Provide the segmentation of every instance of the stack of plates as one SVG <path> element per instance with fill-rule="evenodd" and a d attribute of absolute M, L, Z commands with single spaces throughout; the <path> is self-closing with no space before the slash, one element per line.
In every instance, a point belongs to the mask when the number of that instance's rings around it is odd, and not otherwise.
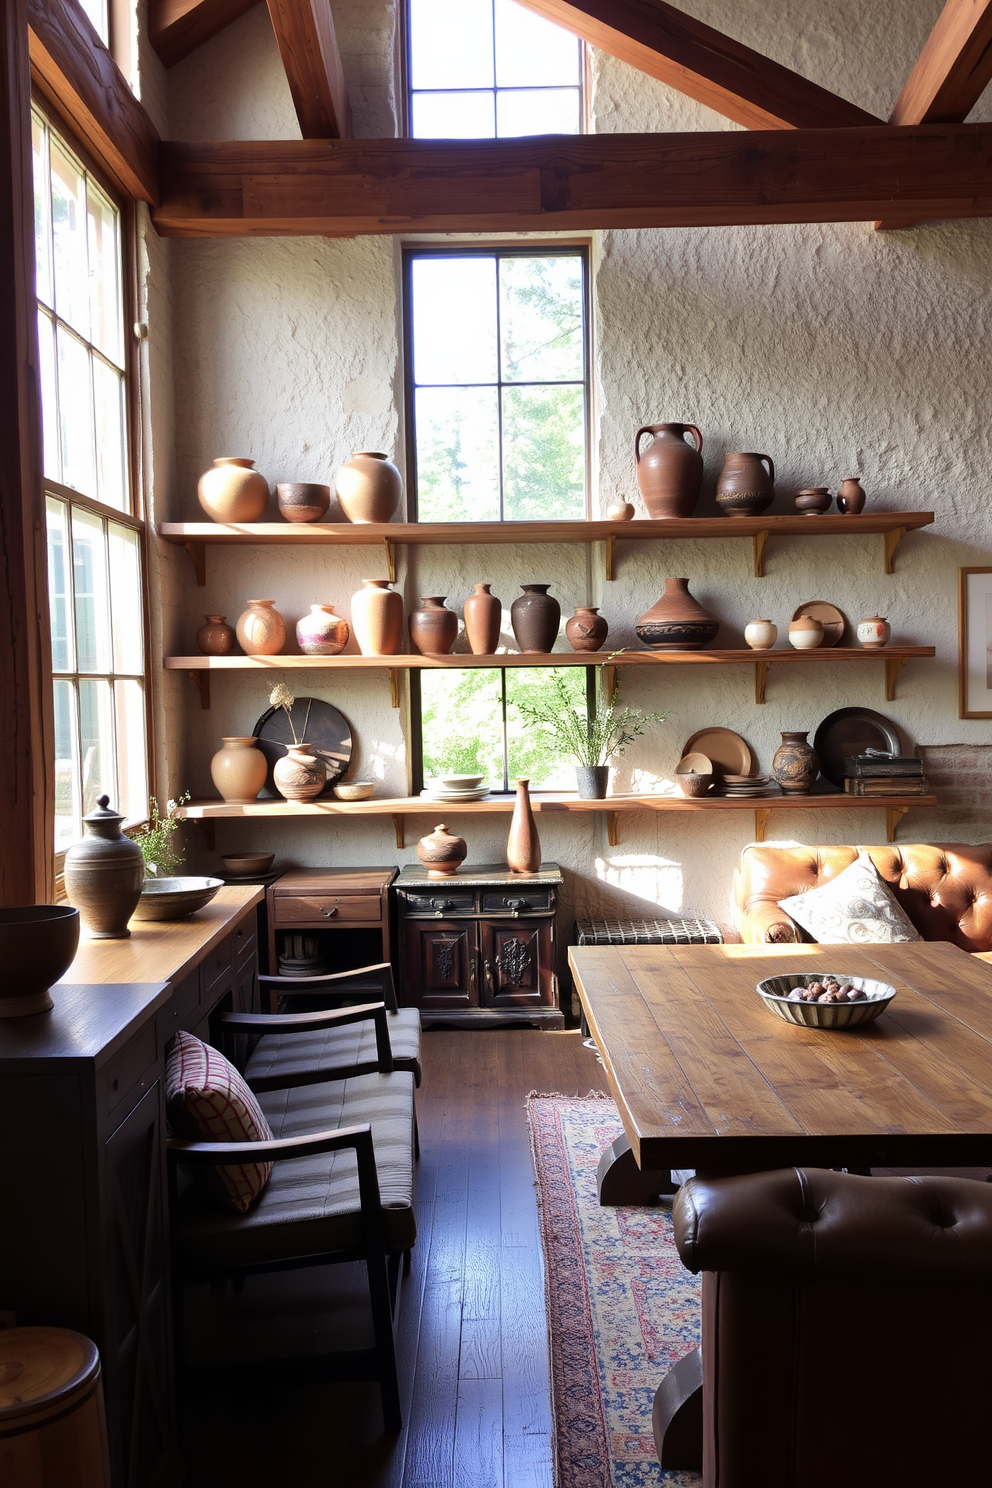
<path fill-rule="evenodd" d="M 744 776 L 733 774 L 724 774 L 720 794 L 730 798 L 749 798 L 777 794 L 778 787 L 773 785 L 767 775 Z"/>
<path fill-rule="evenodd" d="M 463 787 L 453 789 L 445 786 L 441 780 L 435 780 L 428 783 L 427 787 L 421 791 L 421 796 L 426 799 L 442 802 L 468 802 L 480 800 L 487 796 L 490 792 L 490 787 L 485 781 L 474 787 L 468 788 Z"/>

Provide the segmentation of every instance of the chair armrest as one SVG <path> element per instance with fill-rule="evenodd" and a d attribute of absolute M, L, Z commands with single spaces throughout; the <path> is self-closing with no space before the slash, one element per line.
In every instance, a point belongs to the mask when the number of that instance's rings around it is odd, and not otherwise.
<path fill-rule="evenodd" d="M 383 982 L 383 998 L 390 1011 L 397 1011 L 397 1006 L 391 962 L 382 962 L 337 973 L 322 974 L 318 976 L 276 976 L 261 974 L 258 978 L 259 984 L 278 990 L 282 989 L 294 996 L 318 995 L 324 988 L 333 990 L 334 984 L 375 973 L 381 973 Z"/>
<path fill-rule="evenodd" d="M 782 943 L 797 943 L 800 939 L 798 928 L 789 915 L 773 900 L 752 899 L 741 913 L 740 928 L 743 939 L 747 944 Z"/>
<path fill-rule="evenodd" d="M 269 1140 L 234 1142 L 192 1142 L 171 1138 L 167 1140 L 167 1150 L 172 1160 L 199 1165 L 226 1165 L 247 1160 L 252 1162 L 286 1160 L 310 1156 L 351 1147 L 357 1150 L 364 1135 L 371 1141 L 371 1127 L 367 1123 L 352 1127 L 340 1128 L 288 1138 L 274 1138 Z"/>

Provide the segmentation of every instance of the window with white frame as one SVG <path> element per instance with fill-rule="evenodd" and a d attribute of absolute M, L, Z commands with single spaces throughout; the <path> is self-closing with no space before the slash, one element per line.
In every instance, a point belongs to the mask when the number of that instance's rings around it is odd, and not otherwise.
<path fill-rule="evenodd" d="M 128 433 L 128 383 L 125 344 L 125 282 L 121 210 L 40 110 L 33 111 L 33 133 L 38 322 L 55 724 L 55 852 L 59 854 L 82 834 L 81 819 L 105 792 L 130 822 L 146 817 L 149 786 L 142 548 L 143 527 L 133 498 Z"/>

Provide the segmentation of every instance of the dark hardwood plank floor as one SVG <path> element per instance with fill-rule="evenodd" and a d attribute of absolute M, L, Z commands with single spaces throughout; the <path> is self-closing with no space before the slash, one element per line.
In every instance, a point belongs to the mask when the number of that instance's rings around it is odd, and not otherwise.
<path fill-rule="evenodd" d="M 194 1361 L 223 1356 L 230 1364 L 194 1376 L 183 1397 L 183 1436 L 190 1488 L 346 1485 L 350 1488 L 552 1488 L 551 1421 L 542 1266 L 524 1099 L 531 1090 L 578 1095 L 606 1088 L 603 1070 L 576 1031 L 499 1030 L 431 1030 L 424 1034 L 425 1078 L 417 1099 L 422 1151 L 418 1175 L 418 1238 L 401 1299 L 398 1346 L 405 1428 L 397 1437 L 383 1434 L 376 1386 L 328 1381 L 306 1357 L 365 1327 L 362 1278 L 343 1266 L 251 1280 L 241 1297 L 187 1290 L 189 1353 Z M 304 1356 L 294 1367 L 255 1361 L 275 1353 Z"/>

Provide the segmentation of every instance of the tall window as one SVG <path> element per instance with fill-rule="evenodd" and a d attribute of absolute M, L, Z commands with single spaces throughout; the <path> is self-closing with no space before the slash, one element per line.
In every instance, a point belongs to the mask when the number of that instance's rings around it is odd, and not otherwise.
<path fill-rule="evenodd" d="M 582 129 L 582 51 L 576 37 L 509 0 L 409 0 L 408 23 L 409 42 L 410 132 L 413 137 L 446 138 L 484 138 L 544 134 L 576 134 Z"/>
<path fill-rule="evenodd" d="M 141 522 L 136 514 L 131 486 L 124 320 L 124 280 L 121 211 L 39 111 L 34 112 L 33 131 L 38 318 L 56 746 L 56 853 L 60 853 L 81 835 L 81 819 L 104 791 L 129 820 L 143 820 L 147 811 L 148 765 Z"/>

